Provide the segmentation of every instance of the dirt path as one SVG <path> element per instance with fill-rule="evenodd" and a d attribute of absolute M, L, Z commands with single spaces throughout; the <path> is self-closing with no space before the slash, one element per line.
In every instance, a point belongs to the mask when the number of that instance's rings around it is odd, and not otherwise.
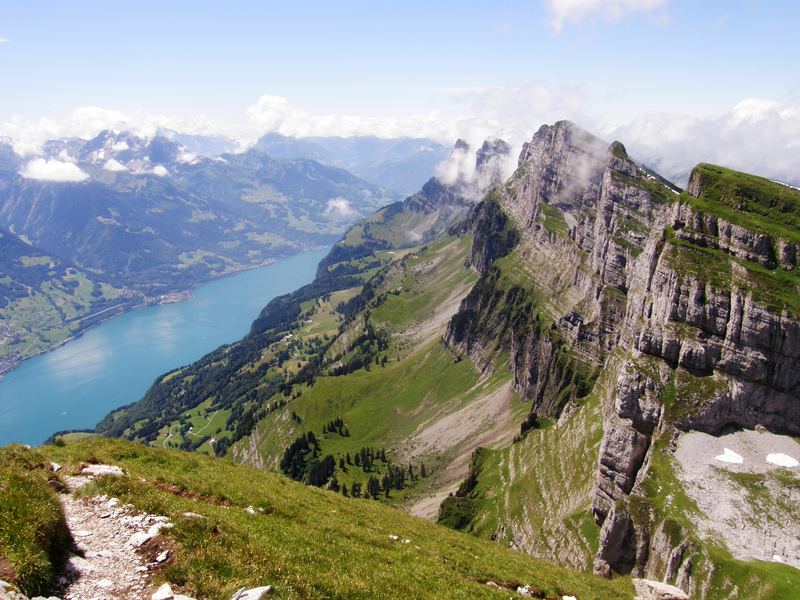
<path fill-rule="evenodd" d="M 169 560 L 170 552 L 157 537 L 160 528 L 169 526 L 166 517 L 143 514 L 135 510 L 129 505 L 122 505 L 118 500 L 104 496 L 88 497 L 77 497 L 71 492 L 60 496 L 67 522 L 79 552 L 68 559 L 65 577 L 60 581 L 64 586 L 62 597 L 66 600 L 114 599 L 127 600 L 137 600 L 151 597 L 150 580 L 152 573 Z M 87 476 L 65 477 L 69 490 L 77 490 L 90 481 Z"/>

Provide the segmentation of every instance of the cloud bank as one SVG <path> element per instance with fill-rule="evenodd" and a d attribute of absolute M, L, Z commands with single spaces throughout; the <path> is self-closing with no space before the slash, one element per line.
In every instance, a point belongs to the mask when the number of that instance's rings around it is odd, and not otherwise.
<path fill-rule="evenodd" d="M 652 12 L 665 7 L 670 0 L 547 0 L 545 6 L 552 16 L 551 26 L 556 32 L 560 32 L 566 24 L 574 25 L 587 20 L 616 21 L 634 12 Z"/>
<path fill-rule="evenodd" d="M 640 115 L 620 122 L 608 122 L 594 116 L 588 107 L 592 92 L 582 85 L 566 82 L 526 81 L 494 86 L 447 87 L 435 89 L 448 109 L 403 117 L 376 117 L 341 114 L 320 115 L 296 106 L 283 97 L 266 95 L 245 110 L 240 124 L 220 124 L 200 116 L 177 119 L 161 115 L 129 113 L 96 107 L 79 108 L 61 119 L 45 118 L 34 120 L 16 116 L 0 126 L 0 136 L 11 136 L 15 151 L 24 155 L 36 154 L 45 140 L 71 136 L 89 139 L 104 129 L 125 129 L 149 138 L 162 128 L 197 135 L 229 136 L 245 148 L 265 133 L 273 131 L 295 137 L 373 135 L 384 138 L 407 137 L 428 137 L 449 145 L 457 138 L 463 138 L 475 148 L 489 137 L 503 138 L 516 148 L 529 139 L 541 124 L 567 118 L 609 141 L 617 139 L 623 142 L 634 157 L 644 162 L 680 185 L 685 183 L 688 172 L 697 162 L 712 162 L 796 184 L 800 181 L 800 99 L 779 100 L 756 98 L 745 99 L 717 116 L 699 117 L 666 113 Z M 460 167 L 457 160 L 445 168 L 461 169 L 463 174 L 472 167 L 465 161 Z M 196 158 L 188 153 L 179 159 L 190 163 Z"/>
<path fill-rule="evenodd" d="M 24 178 L 29 179 L 60 182 L 79 182 L 88 179 L 89 175 L 84 172 L 76 165 L 70 162 L 64 162 L 57 160 L 47 160 L 39 158 L 30 161 L 20 170 L 20 175 Z"/>
<path fill-rule="evenodd" d="M 795 184 L 800 182 L 800 101 L 778 101 L 766 99 L 750 98 L 740 102 L 727 112 L 717 117 L 701 118 L 668 114 L 644 115 L 627 123 L 609 127 L 603 133 L 607 139 L 617 139 L 623 142 L 632 156 L 644 162 L 680 185 L 684 185 L 692 167 L 701 162 L 709 162 Z"/>

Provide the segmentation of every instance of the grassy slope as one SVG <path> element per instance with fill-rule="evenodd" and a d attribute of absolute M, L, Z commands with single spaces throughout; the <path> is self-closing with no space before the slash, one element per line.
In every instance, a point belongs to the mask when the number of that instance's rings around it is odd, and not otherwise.
<path fill-rule="evenodd" d="M 703 191 L 698 198 L 683 192 L 678 201 L 689 204 L 700 213 L 713 215 L 728 222 L 771 237 L 775 245 L 779 240 L 800 243 L 800 191 L 760 177 L 712 165 L 702 164 L 694 168 L 693 177 L 699 179 Z M 797 268 L 786 270 L 779 266 L 771 270 L 759 264 L 736 258 L 720 250 L 676 238 L 673 231 L 668 230 L 666 254 L 672 266 L 679 272 L 700 278 L 715 287 L 726 290 L 735 287 L 752 294 L 755 300 L 776 311 L 787 310 L 796 315 L 800 315 L 800 274 Z"/>
<path fill-rule="evenodd" d="M 409 492 L 426 491 L 437 486 L 437 467 L 445 468 L 461 446 L 472 442 L 469 433 L 443 453 L 417 452 L 405 443 L 415 432 L 455 412 L 478 398 L 494 392 L 508 382 L 511 373 L 501 368 L 490 378 L 481 378 L 470 361 L 458 361 L 439 341 L 446 321 L 427 327 L 454 290 L 467 288 L 477 276 L 462 265 L 470 240 L 445 238 L 420 251 L 410 252 L 403 268 L 382 283 L 379 290 L 400 290 L 398 294 L 391 293 L 371 309 L 371 321 L 375 327 L 389 330 L 392 342 L 384 354 L 388 360 L 384 366 L 373 365 L 346 375 L 318 377 L 312 386 L 299 389 L 299 396 L 282 409 L 271 413 L 260 424 L 250 439 L 245 439 L 238 447 L 239 452 L 253 443 L 257 457 L 250 453 L 247 461 L 275 468 L 284 450 L 297 435 L 312 430 L 322 443 L 322 454 L 332 454 L 336 460 L 365 446 L 385 447 L 398 462 L 413 454 L 416 467 L 423 460 L 434 478 L 419 482 L 415 489 L 392 494 L 392 503 L 405 499 Z M 298 342 L 330 330 L 326 325 L 333 303 L 319 302 L 317 311 L 297 333 Z M 337 417 L 342 417 L 350 434 L 347 438 L 334 434 L 322 435 L 322 426 Z M 365 484 L 369 475 L 351 467 L 345 473 L 337 468 L 336 478 L 349 486 L 354 480 Z M 510 417 L 514 430 L 527 412 L 526 404 L 515 402 Z M 292 411 L 302 419 L 299 423 L 289 417 Z"/>
<path fill-rule="evenodd" d="M 597 548 L 599 529 L 591 515 L 591 498 L 597 465 L 597 456 L 602 435 L 602 422 L 599 399 L 594 396 L 560 427 L 555 424 L 528 431 L 524 438 L 505 448 L 484 452 L 480 459 L 478 484 L 472 496 L 477 511 L 468 529 L 479 536 L 488 539 L 500 532 L 499 539 L 535 556 L 590 571 Z M 515 538 L 519 533 L 524 541 Z"/>
<path fill-rule="evenodd" d="M 698 177 L 703 191 L 698 199 L 683 193 L 681 200 L 690 203 L 702 212 L 716 215 L 730 222 L 756 232 L 768 234 L 774 238 L 800 242 L 800 191 L 761 177 L 709 164 L 701 164 L 694 168 L 693 177 Z"/>
<path fill-rule="evenodd" d="M 148 448 L 127 442 L 96 439 L 59 447 L 49 446 L 40 450 L 49 458 L 65 464 L 68 471 L 83 461 L 98 461 L 122 465 L 127 477 L 101 479 L 91 492 L 112 495 L 139 508 L 171 517 L 177 526 L 167 533 L 177 545 L 175 560 L 160 576 L 199 598 L 228 598 L 239 586 L 274 584 L 277 598 L 508 598 L 509 591 L 496 592 L 484 584 L 490 580 L 510 586 L 530 584 L 550 598 L 570 594 L 583 599 L 632 597 L 630 581 L 624 578 L 608 581 L 562 569 L 471 536 L 460 534 L 365 499 L 346 499 L 333 493 L 298 484 L 278 475 L 194 454 Z M 180 515 L 189 510 L 207 518 L 189 521 Z M 183 493 L 172 493 L 154 485 L 157 481 Z M 389 535 L 411 540 L 407 545 L 390 540 Z M 250 505 L 262 510 L 251 516 L 244 509 Z"/>
<path fill-rule="evenodd" d="M 43 453 L 14 446 L 0 449 L 0 579 L 13 582 L 24 592 L 32 596 L 46 591 L 67 549 L 72 541 L 57 498 L 47 481 L 58 479 L 47 467 Z"/>

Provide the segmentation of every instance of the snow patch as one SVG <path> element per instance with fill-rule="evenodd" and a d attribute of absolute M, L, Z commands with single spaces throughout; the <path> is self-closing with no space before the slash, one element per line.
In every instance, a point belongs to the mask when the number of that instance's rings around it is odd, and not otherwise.
<path fill-rule="evenodd" d="M 165 177 L 169 175 L 169 171 L 163 166 L 161 165 L 157 165 L 152 169 L 151 173 L 155 175 L 161 177 Z"/>
<path fill-rule="evenodd" d="M 792 457 L 782 453 L 771 453 L 767 455 L 766 460 L 767 462 L 778 466 L 791 468 L 796 467 L 800 464 L 797 460 Z"/>
<path fill-rule="evenodd" d="M 733 451 L 726 447 L 724 450 L 723 454 L 715 456 L 715 460 L 728 463 L 737 464 L 741 464 L 744 462 L 742 456 Z"/>

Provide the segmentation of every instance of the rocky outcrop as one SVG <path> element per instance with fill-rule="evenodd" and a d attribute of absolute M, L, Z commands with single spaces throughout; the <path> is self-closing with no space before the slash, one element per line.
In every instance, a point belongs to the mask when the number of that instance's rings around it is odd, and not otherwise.
<path fill-rule="evenodd" d="M 704 166 L 693 172 L 686 195 L 629 158 L 621 143 L 606 144 L 568 122 L 542 127 L 522 149 L 515 174 L 470 213 L 469 227 L 474 236 L 471 264 L 482 276 L 448 327 L 445 341 L 487 371 L 499 354 L 507 351 L 516 391 L 532 402 L 532 416 L 555 416 L 591 390 L 596 374 L 603 370 L 615 381 L 604 401 L 604 428 L 591 511 L 602 530 L 594 571 L 607 575 L 631 572 L 674 582 L 684 589 L 696 589 L 691 568 L 696 552 L 687 535 L 673 524 L 667 529 L 649 507 L 645 482 L 658 439 L 662 453 L 672 451 L 675 433 L 694 429 L 716 434 L 730 427 L 763 428 L 797 436 L 800 432 L 800 322 L 793 298 L 799 288 L 772 274 L 795 269 L 798 250 L 786 227 L 763 225 L 775 204 L 748 189 L 741 199 L 717 198 L 732 191 L 714 186 L 714 170 Z M 754 197 L 761 203 L 752 217 L 736 217 Z M 726 203 L 717 213 L 704 209 L 716 201 Z M 792 208 L 783 194 L 781 211 Z"/>
<path fill-rule="evenodd" d="M 538 415 L 557 416 L 564 404 L 589 392 L 596 373 L 620 339 L 631 267 L 647 239 L 648 224 L 664 204 L 668 189 L 654 185 L 649 174 L 628 157 L 621 143 L 609 145 L 566 121 L 542 127 L 522 149 L 515 173 L 504 186 L 496 188 L 471 212 L 469 226 L 474 236 L 470 262 L 482 275 L 482 280 L 468 296 L 447 331 L 446 341 L 481 365 L 489 365 L 497 350 L 510 351 L 516 391 L 533 401 L 531 410 Z M 509 255 L 521 276 L 513 281 L 492 270 L 494 261 Z"/>

